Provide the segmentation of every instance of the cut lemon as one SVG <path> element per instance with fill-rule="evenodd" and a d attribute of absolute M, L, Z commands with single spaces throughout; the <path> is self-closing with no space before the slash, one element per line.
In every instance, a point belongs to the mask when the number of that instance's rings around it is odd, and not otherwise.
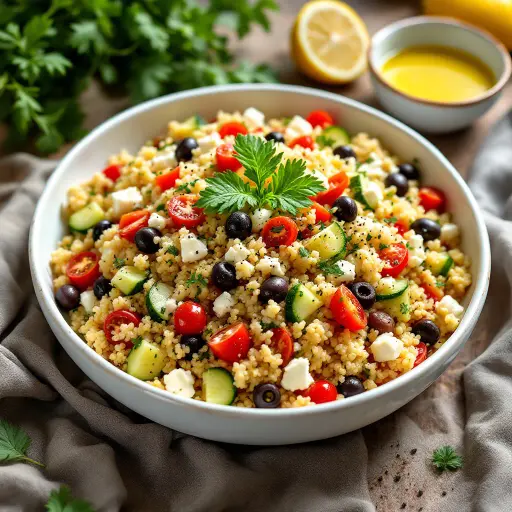
<path fill-rule="evenodd" d="M 299 70 L 309 77 L 320 82 L 328 84 L 342 84 L 352 81 L 361 75 L 367 68 L 367 51 L 369 44 L 369 37 L 367 29 L 364 23 L 357 13 L 345 3 L 332 0 L 315 0 L 304 5 L 297 16 L 291 35 L 292 56 Z"/>

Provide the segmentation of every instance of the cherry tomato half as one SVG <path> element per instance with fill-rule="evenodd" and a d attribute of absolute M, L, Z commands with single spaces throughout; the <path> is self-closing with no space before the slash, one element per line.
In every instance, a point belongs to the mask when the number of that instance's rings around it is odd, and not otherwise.
<path fill-rule="evenodd" d="M 251 345 L 251 338 L 248 330 L 246 326 L 243 322 L 239 322 L 220 330 L 213 334 L 208 342 L 208 345 L 212 353 L 218 358 L 229 363 L 233 363 L 245 358 Z"/>
<path fill-rule="evenodd" d="M 271 339 L 270 346 L 275 352 L 279 352 L 282 357 L 282 367 L 286 366 L 291 359 L 293 355 L 293 342 L 291 337 L 287 330 L 283 328 L 276 328 L 272 330 L 273 334 Z"/>
<path fill-rule="evenodd" d="M 398 219 L 394 224 L 399 234 L 403 236 L 405 232 L 409 231 L 409 225 L 407 221 L 403 219 Z"/>
<path fill-rule="evenodd" d="M 105 176 L 111 180 L 115 182 L 120 176 L 121 174 L 121 165 L 114 164 L 107 167 L 102 171 Z"/>
<path fill-rule="evenodd" d="M 332 206 L 335 201 L 341 196 L 343 192 L 347 187 L 349 183 L 349 179 L 345 172 L 342 171 L 329 178 L 329 188 L 326 190 L 318 193 L 315 197 L 311 199 L 321 204 L 327 204 Z"/>
<path fill-rule="evenodd" d="M 174 325 L 176 333 L 181 334 L 201 334 L 207 324 L 207 318 L 205 310 L 203 306 L 193 301 L 185 301 L 178 306 L 174 314 Z"/>
<path fill-rule="evenodd" d="M 421 342 L 416 346 L 417 352 L 417 356 L 416 358 L 413 366 L 416 367 L 427 359 L 427 347 L 425 343 Z"/>
<path fill-rule="evenodd" d="M 75 254 L 68 263 L 66 270 L 67 277 L 71 283 L 79 288 L 79 289 L 84 290 L 91 286 L 100 275 L 98 256 L 95 253 L 88 251 Z"/>
<path fill-rule="evenodd" d="M 288 217 L 279 216 L 270 219 L 265 224 L 262 231 L 262 237 L 265 244 L 269 247 L 278 247 L 282 245 L 290 246 L 297 238 L 298 230 L 296 223 Z"/>
<path fill-rule="evenodd" d="M 325 128 L 334 124 L 334 121 L 332 117 L 328 112 L 321 110 L 316 110 L 318 111 L 313 111 L 308 115 L 306 119 L 313 127 L 320 126 L 321 128 Z"/>
<path fill-rule="evenodd" d="M 216 161 L 217 169 L 221 172 L 228 170 L 235 171 L 239 169 L 242 166 L 239 162 L 234 155 L 234 149 L 232 144 L 222 144 L 216 148 Z"/>
<path fill-rule="evenodd" d="M 289 147 L 292 148 L 296 146 L 300 146 L 304 148 L 311 149 L 315 148 L 314 147 L 314 142 L 311 136 L 307 135 L 303 136 L 301 136 L 294 139 L 290 142 Z"/>
<path fill-rule="evenodd" d="M 351 331 L 357 331 L 364 328 L 367 324 L 367 318 L 363 308 L 351 291 L 346 286 L 342 285 L 340 287 L 333 296 L 330 303 L 330 308 L 336 321 L 341 325 Z"/>
<path fill-rule="evenodd" d="M 337 391 L 335 386 L 331 382 L 324 380 L 319 380 L 310 385 L 310 387 L 303 394 L 304 396 L 309 397 L 311 401 L 317 404 L 333 401 L 337 399 Z"/>
<path fill-rule="evenodd" d="M 434 284 L 428 283 L 430 282 L 423 281 L 421 285 L 421 286 L 424 290 L 428 298 L 432 298 L 435 301 L 439 301 L 444 295 L 444 293 L 440 287 L 438 287 Z"/>
<path fill-rule="evenodd" d="M 170 171 L 166 173 L 158 175 L 155 179 L 156 185 L 160 188 L 162 192 L 174 187 L 177 179 L 180 177 L 180 167 L 178 166 Z"/>
<path fill-rule="evenodd" d="M 197 200 L 197 196 L 189 194 L 184 194 L 186 195 L 175 196 L 168 202 L 167 207 L 169 215 L 177 227 L 184 227 L 191 228 L 199 225 L 206 219 L 202 208 L 197 208 L 193 206 Z"/>
<path fill-rule="evenodd" d="M 219 134 L 221 138 L 223 138 L 229 135 L 235 136 L 239 134 L 246 135 L 248 131 L 245 125 L 239 122 L 233 121 L 234 122 L 229 122 L 222 125 L 219 129 Z"/>
<path fill-rule="evenodd" d="M 108 342 L 115 345 L 122 342 L 113 340 L 113 335 L 117 333 L 122 324 L 128 324 L 132 323 L 137 327 L 140 323 L 141 319 L 138 314 L 127 310 L 118 310 L 110 313 L 105 319 L 103 329 Z M 129 349 L 133 345 L 131 341 L 123 341 Z"/>
<path fill-rule="evenodd" d="M 119 233 L 120 237 L 133 242 L 136 234 L 138 230 L 144 227 L 147 227 L 150 215 L 149 211 L 143 210 L 138 210 L 123 215 L 120 220 L 119 225 Z"/>
<path fill-rule="evenodd" d="M 330 212 L 325 208 L 317 202 L 313 201 L 311 208 L 315 210 L 316 220 L 316 222 L 326 222 L 330 221 L 332 216 Z"/>
<path fill-rule="evenodd" d="M 382 276 L 389 276 L 394 277 L 398 276 L 407 265 L 409 257 L 408 251 L 405 245 L 401 243 L 395 243 L 384 249 L 379 252 L 379 257 L 386 262 L 386 266 L 381 271 Z"/>
<path fill-rule="evenodd" d="M 420 203 L 426 211 L 432 210 L 443 211 L 446 201 L 444 193 L 438 189 L 431 187 L 421 187 L 418 192 Z"/>

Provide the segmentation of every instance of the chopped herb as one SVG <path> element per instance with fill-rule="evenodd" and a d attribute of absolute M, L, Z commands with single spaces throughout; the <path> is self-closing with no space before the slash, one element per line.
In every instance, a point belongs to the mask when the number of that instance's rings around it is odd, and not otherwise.
<path fill-rule="evenodd" d="M 73 498 L 73 497 L 69 488 L 65 486 L 61 486 L 58 490 L 52 490 L 45 508 L 47 512 L 93 512 L 93 509 L 87 501 Z"/>
<path fill-rule="evenodd" d="M 300 247 L 299 250 L 299 254 L 302 258 L 306 258 L 310 255 L 308 250 L 303 247 Z"/>
<path fill-rule="evenodd" d="M 115 269 L 119 269 L 126 265 L 126 260 L 121 258 L 115 257 L 113 265 L 114 264 Z"/>
<path fill-rule="evenodd" d="M 191 187 L 192 187 L 197 183 L 198 179 L 197 179 L 190 182 L 180 185 L 175 189 L 178 191 L 186 192 L 187 193 L 191 193 Z"/>
<path fill-rule="evenodd" d="M 330 275 L 328 274 L 339 276 L 343 276 L 344 272 L 337 263 L 333 263 L 328 261 L 323 261 L 325 262 L 319 262 L 317 266 L 325 275 Z"/>
<path fill-rule="evenodd" d="M 302 349 L 299 350 L 294 353 L 294 358 L 296 358 L 303 357 L 304 353 L 304 350 Z"/>
<path fill-rule="evenodd" d="M 192 272 L 190 277 L 191 278 L 187 279 L 186 283 L 187 288 L 193 285 L 197 285 L 196 298 L 201 292 L 203 287 L 206 287 L 208 284 L 208 282 L 201 273 Z"/>
<path fill-rule="evenodd" d="M 96 192 L 92 190 L 90 190 L 89 193 L 90 196 L 92 196 L 96 195 Z"/>
<path fill-rule="evenodd" d="M 363 371 L 364 374 L 367 379 L 370 377 L 371 372 L 369 368 L 364 368 Z"/>
<path fill-rule="evenodd" d="M 401 303 L 400 306 L 400 310 L 401 314 L 405 315 L 406 314 L 409 312 L 409 305 L 405 303 Z"/>
<path fill-rule="evenodd" d="M 278 327 L 278 325 L 276 323 L 272 322 L 265 322 L 261 321 L 260 324 L 261 326 L 263 331 L 267 331 L 274 328 Z"/>
<path fill-rule="evenodd" d="M 411 249 L 411 246 L 409 242 L 406 242 L 406 247 L 407 249 Z"/>
<path fill-rule="evenodd" d="M 397 217 L 392 216 L 394 217 L 391 217 L 383 219 L 384 222 L 389 224 L 390 223 L 396 223 L 398 219 L 397 218 Z"/>
<path fill-rule="evenodd" d="M 454 448 L 450 446 L 442 446 L 434 451 L 432 457 L 432 463 L 436 469 L 442 472 L 446 470 L 454 471 L 463 467 L 463 458 L 456 453 Z"/>
<path fill-rule="evenodd" d="M 210 352 L 211 351 L 207 350 L 206 351 L 199 354 L 198 356 L 198 360 L 200 361 L 211 358 L 210 357 Z M 203 333 L 204 335 L 204 332 Z"/>
<path fill-rule="evenodd" d="M 0 420 L 0 462 L 26 462 L 44 467 L 44 465 L 26 456 L 26 453 L 31 443 L 31 439 L 22 429 L 4 420 Z"/>
<path fill-rule="evenodd" d="M 374 162 L 375 161 L 374 158 L 370 157 L 369 156 L 365 162 L 366 164 L 370 164 Z"/>
<path fill-rule="evenodd" d="M 352 248 L 347 254 L 347 255 L 357 252 L 360 248 L 359 244 L 354 244 Z"/>
<path fill-rule="evenodd" d="M 438 280 L 437 282 L 436 280 L 435 286 L 440 288 L 445 286 L 445 284 L 447 284 L 442 281 Z"/>
<path fill-rule="evenodd" d="M 322 221 L 319 222 L 319 223 L 321 230 L 327 229 L 326 228 L 326 226 L 324 222 Z"/>
<path fill-rule="evenodd" d="M 167 248 L 166 253 L 173 254 L 171 255 L 178 256 L 179 252 L 177 248 L 174 246 L 172 245 Z"/>
<path fill-rule="evenodd" d="M 331 137 L 324 135 L 320 134 L 316 139 L 316 143 L 322 148 L 326 147 L 327 146 L 331 147 L 335 144 L 336 140 Z"/>
<path fill-rule="evenodd" d="M 389 247 L 389 245 L 388 244 L 380 243 L 379 248 L 379 250 L 383 250 Z"/>
<path fill-rule="evenodd" d="M 283 225 L 279 225 L 271 228 L 271 232 L 276 233 L 280 233 L 284 228 L 284 226 Z"/>
<path fill-rule="evenodd" d="M 165 206 L 164 204 L 160 204 L 156 207 L 156 211 L 158 212 L 164 210 L 165 210 Z"/>
<path fill-rule="evenodd" d="M 372 239 L 372 235 L 368 233 L 366 237 L 366 241 L 370 241 Z"/>
<path fill-rule="evenodd" d="M 212 334 L 213 333 L 212 329 L 208 328 L 203 331 L 203 336 L 207 337 L 208 336 Z"/>

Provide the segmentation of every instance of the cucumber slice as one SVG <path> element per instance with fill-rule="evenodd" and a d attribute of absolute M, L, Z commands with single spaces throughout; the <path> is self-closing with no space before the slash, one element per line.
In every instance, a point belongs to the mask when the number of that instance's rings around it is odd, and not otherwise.
<path fill-rule="evenodd" d="M 431 270 L 432 273 L 437 276 L 446 276 L 453 265 L 454 261 L 448 253 L 439 253 L 434 251 L 430 251 L 427 255 L 425 262 L 426 267 Z"/>
<path fill-rule="evenodd" d="M 86 233 L 91 228 L 98 222 L 104 219 L 104 211 L 98 204 L 93 202 L 72 214 L 69 219 L 69 226 L 71 230 L 82 233 Z"/>
<path fill-rule="evenodd" d="M 308 289 L 304 285 L 299 283 L 293 286 L 288 292 L 285 301 L 285 317 L 287 322 L 300 322 L 308 317 L 322 306 L 322 302 Z"/>
<path fill-rule="evenodd" d="M 210 368 L 204 372 L 202 376 L 203 380 L 203 386 L 204 398 L 206 402 L 224 405 L 228 405 L 232 404 L 236 396 L 236 389 L 233 382 L 233 378 L 230 372 L 223 368 Z"/>
<path fill-rule="evenodd" d="M 143 339 L 132 348 L 127 358 L 127 373 L 141 380 L 149 380 L 154 378 L 159 375 L 163 368 L 165 363 L 165 356 L 160 347 Z"/>
<path fill-rule="evenodd" d="M 147 272 L 140 270 L 133 266 L 124 266 L 117 272 L 111 282 L 111 284 L 117 288 L 126 295 L 132 295 L 139 292 L 142 288 L 144 283 L 148 278 Z"/>
<path fill-rule="evenodd" d="M 319 252 L 322 261 L 329 259 L 335 260 L 342 259 L 346 253 L 346 235 L 341 225 L 337 222 L 333 222 L 332 224 L 304 242 L 303 244 L 306 249 L 310 251 L 315 250 Z"/>
<path fill-rule="evenodd" d="M 349 185 L 352 190 L 354 195 L 354 199 L 362 204 L 366 209 L 375 210 L 378 204 L 379 200 L 374 190 L 370 190 L 370 188 L 375 187 L 376 183 L 369 184 L 368 181 L 361 175 L 359 174 L 352 177 Z"/>
<path fill-rule="evenodd" d="M 339 146 L 346 145 L 350 143 L 350 137 L 348 133 L 345 129 L 338 126 L 329 126 L 322 131 L 321 135 L 320 144 L 324 146 L 329 146 L 335 148 Z"/>
<path fill-rule="evenodd" d="M 410 308 L 410 291 L 409 287 L 400 295 L 390 300 L 386 300 L 381 303 L 385 311 L 393 317 L 397 319 L 398 321 L 407 322 L 411 319 Z"/>
<path fill-rule="evenodd" d="M 146 296 L 146 304 L 150 317 L 157 322 L 161 322 L 167 320 L 168 316 L 166 312 L 166 302 L 172 292 L 171 287 L 162 282 L 157 282 L 150 289 Z"/>
<path fill-rule="evenodd" d="M 400 296 L 408 289 L 409 283 L 407 279 L 395 279 L 391 277 L 388 277 L 381 279 L 376 288 L 376 301 L 384 301 L 394 299 Z"/>

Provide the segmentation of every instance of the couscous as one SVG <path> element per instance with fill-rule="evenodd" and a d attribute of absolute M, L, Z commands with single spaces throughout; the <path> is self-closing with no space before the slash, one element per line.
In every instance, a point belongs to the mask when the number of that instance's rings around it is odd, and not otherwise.
<path fill-rule="evenodd" d="M 315 111 L 308 116 L 265 120 L 265 114 L 251 107 L 242 113 L 220 113 L 208 123 L 196 115 L 184 122 L 170 121 L 166 134 L 146 143 L 135 155 L 123 150 L 87 182 L 70 188 L 63 212 L 71 230 L 50 258 L 57 303 L 68 312 L 71 326 L 93 350 L 120 369 L 165 391 L 186 398 L 242 407 L 296 407 L 348 398 L 389 382 L 417 366 L 442 345 L 458 325 L 465 310 L 460 303 L 471 283 L 470 260 L 460 249 L 460 230 L 450 217 L 442 190 L 421 185 L 421 162 L 401 162 L 366 133 L 349 135 L 327 112 Z"/>

